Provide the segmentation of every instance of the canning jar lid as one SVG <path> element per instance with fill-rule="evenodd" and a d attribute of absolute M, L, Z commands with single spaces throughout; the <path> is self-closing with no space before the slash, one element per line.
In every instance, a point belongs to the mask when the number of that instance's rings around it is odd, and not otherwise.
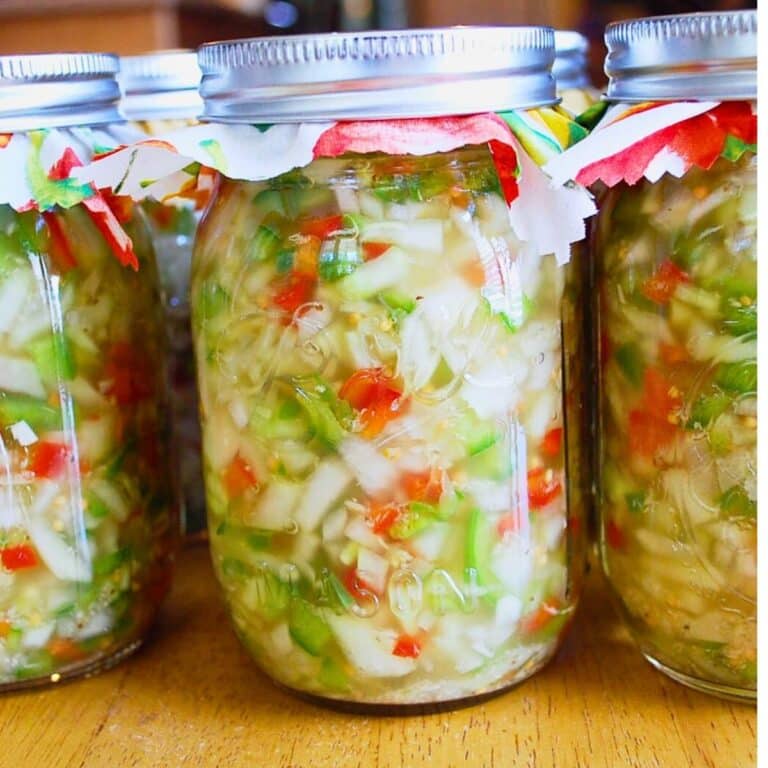
<path fill-rule="evenodd" d="M 377 31 L 257 38 L 208 44 L 199 49 L 198 58 L 203 74 L 200 90 L 204 100 L 203 119 L 224 122 L 302 122 L 345 119 L 391 119 L 466 114 L 538 106 L 557 102 L 551 68 L 554 57 L 554 33 L 549 27 L 457 27 L 440 29 Z"/>
<path fill-rule="evenodd" d="M 120 72 L 118 78 L 123 94 L 121 108 L 127 118 L 133 120 L 174 119 L 188 119 L 196 117 L 202 110 L 202 101 L 198 92 L 201 75 L 195 52 L 190 50 L 167 50 L 132 56 L 120 57 Z"/>
<path fill-rule="evenodd" d="M 43 128 L 101 124 L 123 120 L 118 107 L 120 91 L 116 77 L 119 67 L 118 56 L 104 53 L 61 53 L 0 56 L 0 131 L 22 131 Z"/>
<path fill-rule="evenodd" d="M 569 30 L 554 30 L 556 56 L 553 66 L 553 73 L 558 90 L 577 88 L 589 88 L 591 84 L 587 70 L 587 55 L 589 47 L 589 42 L 585 36 L 575 31 Z"/>
<path fill-rule="evenodd" d="M 607 27 L 605 37 L 608 53 L 605 64 L 605 72 L 610 77 L 606 97 L 613 101 L 636 102 L 650 100 L 679 100 L 684 99 L 727 100 L 755 99 L 757 95 L 757 11 L 698 13 L 652 17 L 614 23 Z"/>

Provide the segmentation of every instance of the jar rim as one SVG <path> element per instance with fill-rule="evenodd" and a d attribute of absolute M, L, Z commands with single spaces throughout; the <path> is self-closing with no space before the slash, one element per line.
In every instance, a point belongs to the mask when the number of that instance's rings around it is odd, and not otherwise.
<path fill-rule="evenodd" d="M 592 87 L 587 70 L 587 57 L 589 49 L 589 40 L 582 34 L 574 30 L 562 30 L 558 29 L 554 32 L 556 54 L 553 66 L 553 73 L 558 90 Z"/>
<path fill-rule="evenodd" d="M 71 127 L 79 125 L 93 125 L 124 121 L 119 109 L 120 90 L 116 77 L 119 67 L 119 57 L 110 53 L 74 52 L 0 56 L 0 131 L 11 132 L 56 127 Z"/>
<path fill-rule="evenodd" d="M 172 49 L 137 55 L 120 57 L 120 72 L 118 78 L 122 92 L 121 108 L 126 117 L 131 120 L 174 119 L 195 118 L 202 110 L 202 103 L 198 91 L 201 75 L 195 50 L 190 49 Z"/>
<path fill-rule="evenodd" d="M 752 100 L 757 98 L 757 13 L 754 9 L 729 12 L 708 12 L 648 17 L 612 23 L 606 28 L 605 39 L 608 52 L 605 62 L 605 72 L 609 79 L 606 98 L 612 101 L 633 102 L 651 100 Z"/>
<path fill-rule="evenodd" d="M 254 38 L 205 44 L 198 50 L 198 60 L 203 74 L 200 91 L 204 101 L 203 119 L 220 122 L 314 122 L 346 119 L 367 120 L 445 116 L 541 106 L 557 102 L 551 69 L 554 58 L 554 31 L 548 27 L 509 27 L 464 27 L 356 32 Z"/>

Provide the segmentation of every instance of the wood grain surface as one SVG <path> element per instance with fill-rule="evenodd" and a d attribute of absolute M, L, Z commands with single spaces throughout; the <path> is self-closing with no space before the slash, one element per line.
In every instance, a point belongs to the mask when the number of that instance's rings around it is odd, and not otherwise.
<path fill-rule="evenodd" d="M 756 713 L 753 707 L 726 702 L 687 690 L 654 671 L 633 648 L 608 602 L 602 578 L 593 571 L 588 577 L 582 608 L 561 654 L 545 669 L 523 685 L 487 702 L 452 712 L 404 717 L 377 717 L 342 714 L 306 703 L 274 687 L 249 660 L 232 633 L 216 589 L 205 546 L 197 545 L 182 552 L 175 588 L 152 637 L 141 651 L 109 672 L 51 689 L 0 696 L 0 768 L 175 768 L 179 766 L 242 768 L 412 768 L 417 766 L 499 768 L 749 768 L 756 764 Z"/>

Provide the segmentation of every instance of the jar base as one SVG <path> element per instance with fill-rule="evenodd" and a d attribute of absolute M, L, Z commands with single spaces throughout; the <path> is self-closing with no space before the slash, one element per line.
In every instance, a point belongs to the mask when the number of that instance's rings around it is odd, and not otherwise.
<path fill-rule="evenodd" d="M 479 694 L 443 701 L 412 703 L 394 703 L 358 702 L 321 696 L 292 688 L 275 680 L 271 682 L 281 690 L 310 704 L 339 712 L 364 716 L 389 716 L 387 717 L 429 715 L 449 712 L 477 705 L 497 697 L 524 683 L 529 678 L 511 682 L 496 689 Z"/>
<path fill-rule="evenodd" d="M 757 698 L 757 691 L 732 687 L 693 677 L 670 668 L 647 653 L 642 653 L 646 660 L 655 668 L 673 680 L 694 690 L 728 700 L 748 704 L 756 704 Z"/>
<path fill-rule="evenodd" d="M 87 661 L 68 665 L 50 674 L 25 680 L 16 681 L 5 683 L 0 683 L 0 693 L 20 691 L 50 686 L 80 678 L 87 678 L 110 669 L 138 650 L 143 645 L 143 639 L 137 639 L 113 652 L 111 652 Z"/>

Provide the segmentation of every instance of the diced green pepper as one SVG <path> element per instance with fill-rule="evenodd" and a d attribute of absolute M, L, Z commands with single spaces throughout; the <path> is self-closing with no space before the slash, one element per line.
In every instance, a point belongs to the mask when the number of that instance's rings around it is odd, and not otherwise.
<path fill-rule="evenodd" d="M 625 499 L 628 510 L 634 514 L 638 514 L 642 512 L 645 506 L 646 500 L 646 493 L 643 491 L 637 491 L 633 492 L 625 493 Z"/>
<path fill-rule="evenodd" d="M 318 268 L 319 279 L 329 282 L 334 282 L 353 273 L 363 261 L 357 239 L 350 237 L 340 237 L 330 241 L 331 248 L 324 246 L 320 254 Z"/>
<path fill-rule="evenodd" d="M 686 425 L 688 429 L 705 429 L 723 413 L 727 410 L 732 401 L 731 397 L 723 393 L 716 392 L 709 395 L 702 395 L 694 402 Z"/>
<path fill-rule="evenodd" d="M 323 660 L 320 671 L 318 675 L 318 682 L 328 690 L 341 692 L 349 689 L 349 681 L 347 676 L 341 666 L 332 658 L 328 657 Z"/>
<path fill-rule="evenodd" d="M 27 422 L 33 429 L 42 431 L 60 429 L 62 425 L 62 417 L 59 409 L 42 400 L 26 395 L 4 392 L 0 391 L 0 426 L 8 427 L 20 421 Z"/>
<path fill-rule="evenodd" d="M 643 360 L 642 354 L 638 346 L 633 343 L 626 343 L 616 348 L 614 355 L 616 362 L 626 377 L 636 388 L 642 385 L 644 370 L 645 366 Z"/>
<path fill-rule="evenodd" d="M 229 300 L 228 294 L 221 286 L 214 282 L 205 281 L 199 291 L 199 299 L 197 316 L 199 321 L 203 322 L 212 319 L 225 309 Z"/>
<path fill-rule="evenodd" d="M 715 383 L 726 391 L 741 394 L 755 393 L 757 389 L 757 363 L 754 361 L 747 360 L 735 363 L 724 363 L 719 366 L 715 379 Z"/>
<path fill-rule="evenodd" d="M 294 379 L 294 394 L 298 403 L 307 415 L 316 438 L 330 447 L 335 448 L 346 435 L 346 431 L 339 421 L 352 416 L 347 403 L 338 399 L 330 386 L 318 377 Z"/>
<path fill-rule="evenodd" d="M 757 304 L 749 297 L 745 296 L 746 302 L 742 302 L 741 298 L 724 298 L 722 303 L 723 327 L 726 332 L 734 336 L 753 334 L 757 332 Z"/>
<path fill-rule="evenodd" d="M 29 349 L 41 378 L 47 383 L 54 383 L 60 378 L 66 381 L 72 380 L 76 372 L 76 367 L 69 343 L 64 335 L 60 333 L 55 333 L 51 336 L 45 337 L 31 344 Z"/>
<path fill-rule="evenodd" d="M 289 617 L 289 632 L 294 641 L 312 656 L 320 656 L 332 639 L 332 633 L 327 623 L 314 610 L 309 603 L 302 599 L 296 599 L 291 602 Z"/>
<path fill-rule="evenodd" d="M 93 571 L 95 576 L 99 577 L 103 577 L 108 575 L 115 571 L 118 567 L 130 559 L 130 548 L 124 547 L 109 553 L 94 558 L 93 563 Z"/>
<path fill-rule="evenodd" d="M 735 485 L 728 489 L 720 498 L 719 505 L 722 511 L 729 516 L 756 519 L 757 513 L 757 503 L 749 497 L 745 490 L 740 485 Z"/>
<path fill-rule="evenodd" d="M 285 614 L 291 603 L 291 585 L 281 579 L 267 567 L 259 567 L 252 577 L 256 591 L 257 609 L 266 621 L 275 621 Z"/>
<path fill-rule="evenodd" d="M 264 218 L 258 227 L 254 238 L 250 246 L 250 259 L 257 261 L 269 261 L 276 257 L 281 248 L 284 238 L 285 218 L 275 211 L 271 211 Z"/>
<path fill-rule="evenodd" d="M 399 312 L 406 314 L 410 314 L 416 308 L 416 300 L 407 295 L 395 290 L 381 292 L 378 297 L 383 304 L 392 311 Z"/>
<path fill-rule="evenodd" d="M 353 608 L 356 603 L 352 596 L 338 577 L 329 568 L 323 568 L 320 575 L 322 594 L 322 601 L 338 614 L 342 614 L 347 612 Z"/>

